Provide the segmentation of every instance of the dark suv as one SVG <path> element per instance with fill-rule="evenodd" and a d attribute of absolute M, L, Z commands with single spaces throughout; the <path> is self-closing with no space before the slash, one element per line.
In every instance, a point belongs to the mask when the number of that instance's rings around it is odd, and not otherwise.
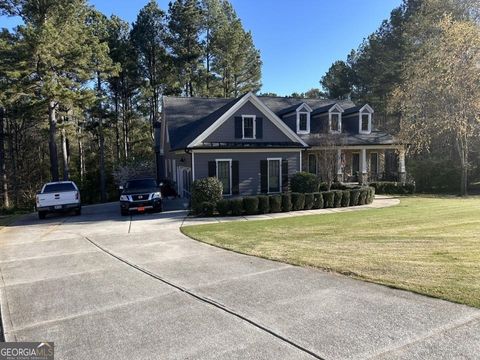
<path fill-rule="evenodd" d="M 162 196 L 160 187 L 154 179 L 148 178 L 144 179 L 140 179 L 127 181 L 123 187 L 120 187 L 121 192 L 120 201 L 121 216 L 125 216 L 133 211 L 137 212 L 152 211 L 158 212 L 162 211 Z"/>

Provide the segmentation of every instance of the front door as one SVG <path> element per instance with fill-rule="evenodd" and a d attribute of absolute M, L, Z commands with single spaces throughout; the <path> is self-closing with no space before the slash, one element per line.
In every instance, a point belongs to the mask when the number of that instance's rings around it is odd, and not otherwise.
<path fill-rule="evenodd" d="M 370 156 L 370 173 L 371 179 L 376 181 L 378 176 L 378 153 L 371 153 Z"/>
<path fill-rule="evenodd" d="M 358 181 L 358 174 L 360 170 L 360 154 L 358 153 L 353 153 L 352 156 L 352 176 L 356 178 Z"/>

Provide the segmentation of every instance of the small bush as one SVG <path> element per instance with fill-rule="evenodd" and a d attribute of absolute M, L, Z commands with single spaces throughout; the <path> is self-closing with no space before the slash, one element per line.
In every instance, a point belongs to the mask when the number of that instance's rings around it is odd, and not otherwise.
<path fill-rule="evenodd" d="M 330 188 L 327 182 L 321 182 L 319 185 L 319 190 L 320 192 L 329 191 L 330 189 Z"/>
<path fill-rule="evenodd" d="M 359 203 L 360 189 L 354 189 L 350 191 L 350 206 L 357 206 Z"/>
<path fill-rule="evenodd" d="M 282 210 L 283 212 L 287 212 L 291 211 L 292 207 L 291 197 L 290 193 L 285 193 L 283 194 L 282 195 Z"/>
<path fill-rule="evenodd" d="M 303 193 L 299 193 L 293 192 L 291 194 L 292 210 L 295 211 L 302 210 L 304 209 L 305 201 L 305 196 Z"/>
<path fill-rule="evenodd" d="M 367 204 L 371 204 L 373 202 L 375 193 L 375 188 L 371 187 L 368 187 L 367 199 L 366 202 Z"/>
<path fill-rule="evenodd" d="M 343 194 L 343 190 L 335 190 L 333 191 L 334 195 L 334 207 L 336 208 L 341 207 L 341 203 Z"/>
<path fill-rule="evenodd" d="M 259 196 L 258 197 L 258 212 L 261 214 L 266 214 L 270 212 L 270 210 L 269 197 L 265 195 L 261 195 Z"/>
<path fill-rule="evenodd" d="M 333 182 L 331 186 L 331 190 L 346 190 L 348 187 L 342 183 L 340 182 Z"/>
<path fill-rule="evenodd" d="M 344 207 L 348 207 L 350 204 L 350 198 L 351 190 L 343 190 L 343 192 L 341 202 L 341 206 Z"/>
<path fill-rule="evenodd" d="M 218 201 L 222 199 L 222 192 L 223 187 L 221 182 L 217 178 L 209 177 L 195 180 L 192 185 L 191 196 L 191 204 L 193 212 L 198 214 L 203 212 L 202 203 L 207 202 L 217 203 Z"/>
<path fill-rule="evenodd" d="M 415 191 L 415 183 L 410 182 L 404 184 L 397 182 L 382 181 L 384 182 L 374 182 L 369 185 L 374 188 L 377 194 L 397 194 L 401 195 L 408 194 L 413 194 Z"/>
<path fill-rule="evenodd" d="M 281 212 L 282 210 L 282 196 L 280 195 L 271 195 L 270 197 L 269 195 L 269 200 L 270 212 L 275 213 Z"/>
<path fill-rule="evenodd" d="M 227 216 L 230 210 L 230 200 L 226 199 L 222 199 L 217 202 L 217 210 L 220 216 Z"/>
<path fill-rule="evenodd" d="M 323 194 L 324 206 L 326 208 L 333 208 L 334 206 L 335 195 L 333 191 L 328 191 L 321 193 Z"/>
<path fill-rule="evenodd" d="M 238 216 L 242 215 L 244 209 L 243 204 L 243 199 L 241 198 L 235 198 L 230 200 L 230 206 L 231 214 L 234 216 Z"/>
<path fill-rule="evenodd" d="M 362 188 L 361 190 L 360 188 L 360 193 L 358 203 L 360 205 L 365 205 L 366 203 L 368 192 L 368 188 Z"/>
<path fill-rule="evenodd" d="M 314 198 L 314 197 L 313 193 L 306 193 L 305 196 L 305 201 L 304 199 L 305 204 L 304 205 L 304 209 L 309 210 L 313 208 Z"/>
<path fill-rule="evenodd" d="M 322 193 L 318 192 L 314 193 L 313 194 L 314 199 L 313 204 L 313 209 L 319 209 L 323 208 L 323 198 Z"/>
<path fill-rule="evenodd" d="M 248 215 L 254 215 L 258 213 L 258 207 L 259 201 L 258 197 L 254 196 L 250 196 L 252 197 L 245 197 L 243 200 L 243 204 L 245 212 Z"/>
<path fill-rule="evenodd" d="M 209 217 L 213 216 L 215 211 L 215 203 L 206 201 L 201 203 L 201 214 L 202 214 Z"/>
<path fill-rule="evenodd" d="M 291 188 L 292 192 L 303 193 L 310 193 L 318 191 L 319 181 L 317 177 L 313 174 L 305 172 L 298 172 L 293 175 L 290 180 Z"/>

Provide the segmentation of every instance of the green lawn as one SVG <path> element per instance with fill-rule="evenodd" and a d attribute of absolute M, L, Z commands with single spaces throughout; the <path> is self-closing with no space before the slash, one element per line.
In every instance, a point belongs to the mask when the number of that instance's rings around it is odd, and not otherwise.
<path fill-rule="evenodd" d="M 317 215 L 270 220 L 214 224 L 182 227 L 182 231 L 190 237 L 214 245 L 239 252 L 304 266 L 311 266 L 330 270 L 358 278 L 474 306 L 480 308 L 480 197 L 461 198 L 410 197 L 402 199 L 400 205 L 390 208 L 344 213 Z"/>

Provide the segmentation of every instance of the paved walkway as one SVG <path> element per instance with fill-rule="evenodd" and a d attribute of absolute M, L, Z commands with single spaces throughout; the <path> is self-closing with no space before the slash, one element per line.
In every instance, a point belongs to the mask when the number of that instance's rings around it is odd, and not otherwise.
<path fill-rule="evenodd" d="M 372 209 L 389 207 L 397 205 L 400 203 L 400 199 L 389 196 L 376 195 L 372 204 L 340 208 L 315 209 L 309 210 L 274 213 L 265 214 L 259 215 L 239 216 L 215 217 L 198 217 L 190 216 L 185 219 L 184 226 L 191 225 L 239 221 L 265 220 L 310 215 L 316 215 L 345 212 L 358 211 Z"/>
<path fill-rule="evenodd" d="M 234 253 L 191 240 L 180 233 L 179 228 L 186 214 L 185 210 L 128 217 L 120 217 L 117 204 L 86 207 L 81 217 L 55 217 L 39 222 L 33 214 L 0 232 L 0 301 L 6 341 L 55 341 L 56 359 L 316 359 L 477 359 L 480 352 L 480 310 L 352 279 L 319 270 L 298 267 Z"/>

